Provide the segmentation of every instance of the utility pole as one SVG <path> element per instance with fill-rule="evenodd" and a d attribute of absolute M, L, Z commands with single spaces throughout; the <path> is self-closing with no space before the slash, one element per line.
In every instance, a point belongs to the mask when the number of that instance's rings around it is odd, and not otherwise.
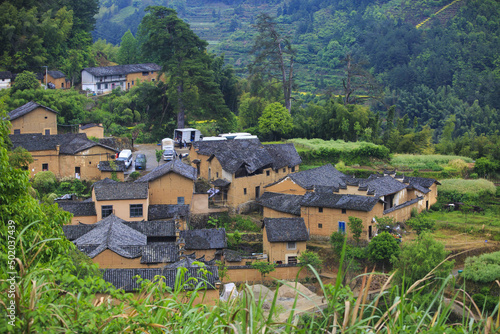
<path fill-rule="evenodd" d="M 41 67 L 45 67 L 46 72 L 45 75 L 45 91 L 47 88 L 47 78 L 48 66 L 43 66 Z"/>

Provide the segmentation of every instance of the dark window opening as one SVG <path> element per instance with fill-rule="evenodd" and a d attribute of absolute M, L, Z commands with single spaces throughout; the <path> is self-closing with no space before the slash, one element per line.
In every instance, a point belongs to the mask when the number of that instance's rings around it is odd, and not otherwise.
<path fill-rule="evenodd" d="M 143 215 L 143 205 L 141 204 L 130 204 L 130 217 L 142 217 Z"/>
<path fill-rule="evenodd" d="M 299 263 L 297 261 L 297 257 L 295 256 L 288 256 L 288 264 L 295 264 Z"/>
<path fill-rule="evenodd" d="M 108 90 L 108 84 L 107 83 L 104 85 L 106 90 L 107 88 Z"/>
<path fill-rule="evenodd" d="M 295 166 L 291 168 L 291 172 L 295 172 Z"/>
<path fill-rule="evenodd" d="M 61 88 L 64 88 L 64 83 L 61 83 Z"/>
<path fill-rule="evenodd" d="M 260 197 L 260 186 L 256 186 L 255 189 L 255 197 L 258 198 Z"/>
<path fill-rule="evenodd" d="M 295 250 L 296 248 L 296 242 L 292 241 L 293 242 L 287 242 L 287 249 L 290 250 Z"/>
<path fill-rule="evenodd" d="M 184 197 L 177 197 L 177 203 L 178 205 L 182 205 L 185 204 Z"/>
<path fill-rule="evenodd" d="M 319 207 L 318 210 L 318 212 L 322 213 L 323 211 L 323 207 Z"/>
<path fill-rule="evenodd" d="M 252 173 L 248 173 L 245 167 L 243 166 L 241 166 L 235 173 L 235 178 L 257 175 L 263 174 L 263 168 L 261 168 Z"/>
<path fill-rule="evenodd" d="M 17 135 L 21 134 L 21 130 L 19 129 L 15 129 L 14 132 L 15 135 Z"/>
<path fill-rule="evenodd" d="M 80 174 L 80 169 L 81 171 L 80 167 L 75 167 L 75 174 Z"/>
<path fill-rule="evenodd" d="M 368 232 L 370 240 L 373 236 L 372 226 L 369 226 L 369 231 Z"/>
<path fill-rule="evenodd" d="M 342 214 L 346 214 L 346 209 L 342 209 Z"/>
<path fill-rule="evenodd" d="M 384 202 L 385 200 L 384 206 L 384 210 L 386 210 L 392 208 L 394 205 L 394 199 L 395 195 L 393 193 L 392 195 L 388 195 L 384 197 Z"/>
<path fill-rule="evenodd" d="M 197 164 L 197 177 L 201 176 L 200 175 L 200 164 Z"/>
<path fill-rule="evenodd" d="M 286 168 L 283 168 L 283 172 L 286 172 Z"/>
<path fill-rule="evenodd" d="M 50 129 L 46 129 L 45 131 L 45 135 L 50 135 Z"/>
<path fill-rule="evenodd" d="M 48 171 L 49 169 L 48 164 L 46 163 L 44 164 L 42 164 L 42 171 Z"/>
<path fill-rule="evenodd" d="M 220 173 L 216 172 L 216 178 L 219 178 L 219 174 Z"/>
<path fill-rule="evenodd" d="M 247 189 L 245 188 L 243 190 L 245 196 L 247 193 Z"/>
<path fill-rule="evenodd" d="M 318 223 L 318 228 L 321 229 L 322 229 L 323 225 L 320 223 L 319 225 Z"/>
<path fill-rule="evenodd" d="M 429 201 L 426 201 L 426 210 L 429 210 Z"/>
<path fill-rule="evenodd" d="M 102 206 L 101 207 L 101 214 L 102 218 L 104 218 L 112 214 L 113 212 L 113 206 L 111 205 L 104 205 Z"/>
<path fill-rule="evenodd" d="M 266 171 L 266 176 L 270 176 L 270 171 L 268 171 L 270 170 Z"/>
<path fill-rule="evenodd" d="M 149 72 L 145 71 L 147 72 L 142 72 L 142 75 L 145 76 L 149 75 Z"/>

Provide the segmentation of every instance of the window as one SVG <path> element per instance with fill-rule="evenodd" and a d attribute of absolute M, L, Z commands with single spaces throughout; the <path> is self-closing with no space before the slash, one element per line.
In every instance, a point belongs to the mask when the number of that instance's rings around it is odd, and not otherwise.
<path fill-rule="evenodd" d="M 153 78 L 152 81 L 153 82 L 156 80 Z"/>
<path fill-rule="evenodd" d="M 44 119 L 47 119 L 49 117 L 45 116 Z"/>
<path fill-rule="evenodd" d="M 112 214 L 113 212 L 113 206 L 111 205 L 104 205 L 102 206 L 101 207 L 101 214 L 102 218 L 104 218 Z"/>
<path fill-rule="evenodd" d="M 346 209 L 344 209 L 346 208 L 342 209 L 342 214 L 346 214 Z"/>
<path fill-rule="evenodd" d="M 50 129 L 45 129 L 45 135 L 50 135 Z"/>
<path fill-rule="evenodd" d="M 108 85 L 107 82 L 104 86 L 105 89 L 108 89 Z"/>
<path fill-rule="evenodd" d="M 177 204 L 181 205 L 185 204 L 185 202 L 184 197 L 177 197 Z"/>
<path fill-rule="evenodd" d="M 255 197 L 258 198 L 260 197 L 260 186 L 256 186 L 258 187 L 255 187 Z"/>
<path fill-rule="evenodd" d="M 318 228 L 321 229 L 322 229 L 322 224 L 320 224 L 322 223 L 318 224 Z"/>
<path fill-rule="evenodd" d="M 296 248 L 296 242 L 287 242 L 287 250 L 295 250 Z"/>
<path fill-rule="evenodd" d="M 247 193 L 247 189 L 245 188 L 243 190 L 245 196 Z"/>
<path fill-rule="evenodd" d="M 97 89 L 100 90 L 101 88 L 101 84 L 99 84 L 101 83 L 97 84 Z"/>
<path fill-rule="evenodd" d="M 21 130 L 19 129 L 14 129 L 14 134 L 17 135 L 21 134 Z"/>
<path fill-rule="evenodd" d="M 219 178 L 219 174 L 220 173 L 216 172 L 216 178 Z"/>
<path fill-rule="evenodd" d="M 75 174 L 80 174 L 80 169 L 81 171 L 80 167 L 75 167 Z"/>
<path fill-rule="evenodd" d="M 269 176 L 270 175 L 270 171 L 268 171 L 270 170 L 266 171 L 266 176 Z"/>
<path fill-rule="evenodd" d="M 130 204 L 130 217 L 142 217 L 143 215 L 143 205 L 141 204 Z"/>
<path fill-rule="evenodd" d="M 44 163 L 46 164 L 42 164 L 42 171 L 48 171 L 48 163 Z"/>
<path fill-rule="evenodd" d="M 290 264 L 294 264 L 296 265 L 298 263 L 297 258 L 297 256 L 288 256 L 287 259 L 287 263 Z"/>
<path fill-rule="evenodd" d="M 131 85 L 132 83 L 132 87 L 134 85 L 134 81 L 132 79 Z"/>
<path fill-rule="evenodd" d="M 318 209 L 319 213 L 322 213 L 323 211 L 323 207 L 319 207 Z"/>
<path fill-rule="evenodd" d="M 283 172 L 286 172 L 286 168 L 283 168 Z"/>
<path fill-rule="evenodd" d="M 64 83 L 61 83 L 61 88 L 64 88 Z"/>
<path fill-rule="evenodd" d="M 343 233 L 341 234 L 345 234 L 345 222 L 339 221 L 338 224 L 338 232 Z"/>
<path fill-rule="evenodd" d="M 149 75 L 149 72 L 147 71 L 141 73 L 143 74 L 141 75 L 145 76 Z"/>
<path fill-rule="evenodd" d="M 291 168 L 291 172 L 295 172 L 295 166 Z"/>

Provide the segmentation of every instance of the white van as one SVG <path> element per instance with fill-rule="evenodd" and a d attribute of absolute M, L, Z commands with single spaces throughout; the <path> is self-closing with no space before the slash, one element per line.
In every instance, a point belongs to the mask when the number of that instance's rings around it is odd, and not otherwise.
<path fill-rule="evenodd" d="M 173 150 L 174 148 L 174 140 L 170 138 L 166 138 L 162 139 L 162 150 L 171 149 Z"/>
<path fill-rule="evenodd" d="M 128 169 L 132 163 L 133 156 L 132 155 L 132 151 L 127 149 L 128 150 L 122 150 L 119 154 L 118 158 L 115 160 L 120 161 L 124 161 L 125 165 L 126 168 Z"/>

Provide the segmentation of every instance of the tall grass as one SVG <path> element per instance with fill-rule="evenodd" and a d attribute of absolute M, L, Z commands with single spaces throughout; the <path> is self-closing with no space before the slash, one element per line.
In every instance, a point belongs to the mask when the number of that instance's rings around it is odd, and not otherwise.
<path fill-rule="evenodd" d="M 496 188 L 494 184 L 490 181 L 483 179 L 472 180 L 456 179 L 449 179 L 445 180 L 442 180 L 440 186 L 438 186 L 438 192 L 457 192 L 463 194 L 474 195 L 478 195 L 482 193 L 487 193 L 493 195 L 496 193 Z"/>
<path fill-rule="evenodd" d="M 391 165 L 397 168 L 412 169 L 428 169 L 435 170 L 438 168 L 435 166 L 441 166 L 441 170 L 443 166 L 448 165 L 451 161 L 456 160 L 462 160 L 467 163 L 471 163 L 474 161 L 470 158 L 461 156 L 441 155 L 423 155 L 401 154 L 397 154 L 392 157 L 391 161 Z"/>

